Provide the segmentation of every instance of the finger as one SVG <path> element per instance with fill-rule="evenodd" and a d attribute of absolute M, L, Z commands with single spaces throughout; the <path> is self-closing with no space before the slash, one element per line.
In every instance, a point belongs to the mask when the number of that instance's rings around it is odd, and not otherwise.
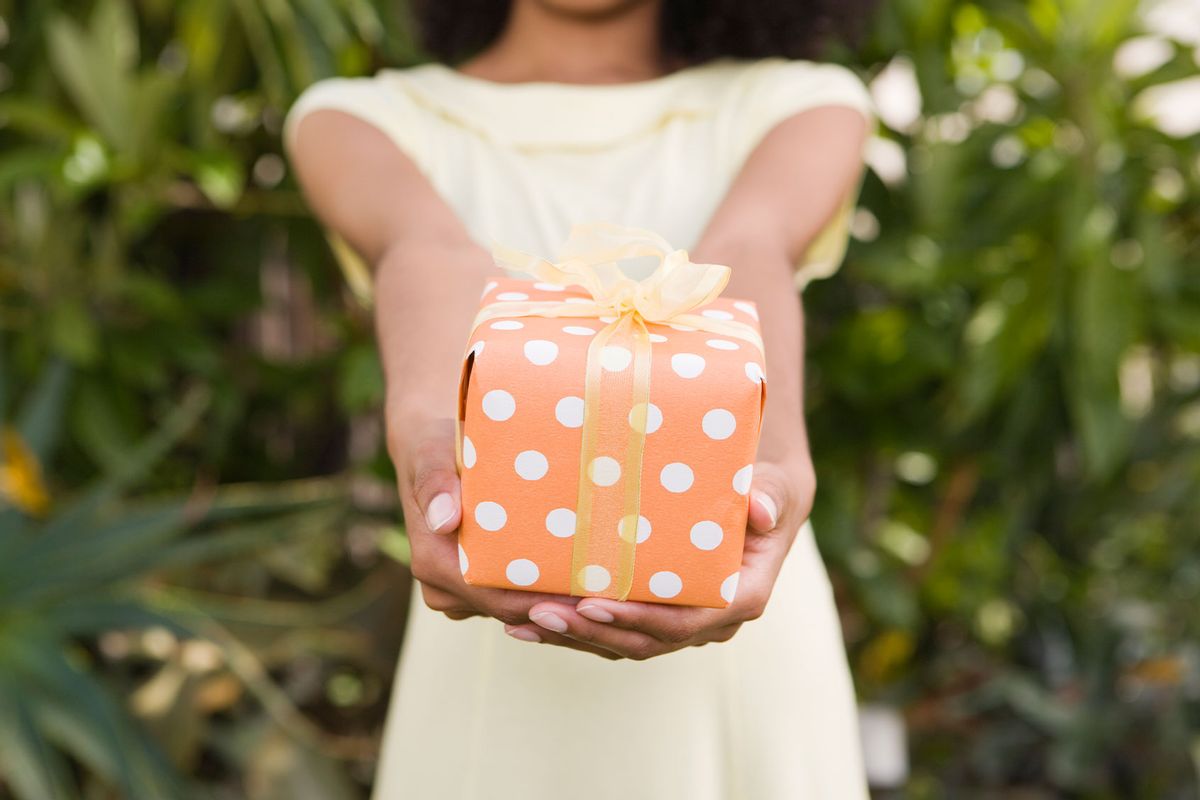
<path fill-rule="evenodd" d="M 754 466 L 754 474 L 749 497 L 748 524 L 751 530 L 761 533 L 769 533 L 777 528 L 785 511 L 789 511 L 787 488 L 790 484 L 784 471 L 774 464 L 761 462 Z"/>
<path fill-rule="evenodd" d="M 456 620 L 463 619 L 479 613 L 460 597 L 429 583 L 420 583 L 420 589 L 423 601 L 428 608 Z"/>
<path fill-rule="evenodd" d="M 620 660 L 624 657 L 610 650 L 572 639 L 564 635 L 555 633 L 539 627 L 531 622 L 523 625 L 505 625 L 505 633 L 521 642 L 537 643 L 561 647 L 598 656 L 607 660 Z"/>
<path fill-rule="evenodd" d="M 692 641 L 702 636 L 705 631 L 729 624 L 734 620 L 726 609 L 716 609 L 665 605 L 661 604 L 610 600 L 602 598 L 585 598 L 579 602 L 575 609 L 578 614 L 594 623 L 644 633 L 665 644 L 677 645 Z M 536 606 L 530 613 L 536 613 Z"/>
<path fill-rule="evenodd" d="M 727 610 L 730 618 L 742 622 L 757 619 L 764 612 L 780 570 L 796 534 L 796 527 L 780 527 L 769 535 L 753 533 L 746 537 L 739 577 L 734 598 Z"/>
<path fill-rule="evenodd" d="M 460 484 L 457 469 L 453 422 L 443 419 L 421 434 L 414 444 L 408 461 L 409 475 L 414 499 L 422 515 L 428 530 L 437 533 L 444 533 L 456 530 L 461 522 L 461 505 Z"/>
<path fill-rule="evenodd" d="M 562 595 L 480 587 L 464 586 L 463 596 L 470 605 L 483 613 L 509 625 L 521 625 L 530 622 L 531 608 L 538 603 L 550 601 L 573 605 L 576 599 Z"/>
<path fill-rule="evenodd" d="M 574 605 L 550 602 L 536 604 L 530 610 L 530 621 L 543 631 L 564 636 L 579 642 L 612 651 L 626 658 L 642 660 L 677 649 L 680 644 L 668 645 L 643 632 L 603 623 L 598 623 L 579 614 Z"/>

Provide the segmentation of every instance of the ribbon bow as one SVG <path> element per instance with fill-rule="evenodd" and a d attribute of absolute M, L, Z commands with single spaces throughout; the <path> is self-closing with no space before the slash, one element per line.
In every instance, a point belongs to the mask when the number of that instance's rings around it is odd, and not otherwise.
<path fill-rule="evenodd" d="M 747 341 L 762 350 L 761 338 L 753 327 L 733 320 L 715 319 L 693 312 L 716 299 L 726 287 L 732 270 L 724 265 L 691 263 L 685 250 L 673 249 L 663 238 L 650 231 L 603 224 L 575 225 L 556 263 L 500 245 L 492 247 L 496 265 L 559 287 L 583 287 L 592 301 L 508 301 L 489 303 L 475 317 L 475 329 L 493 319 L 531 316 L 597 318 L 609 323 L 592 338 L 587 357 L 581 451 L 570 589 L 572 595 L 626 599 L 631 588 L 640 505 L 641 477 L 648 414 L 652 349 L 647 324 L 675 324 Z M 659 260 L 656 268 L 642 280 L 631 278 L 620 268 L 620 262 L 649 257 Z M 628 365 L 616 370 L 604 365 L 605 348 L 625 349 L 633 356 Z"/>
<path fill-rule="evenodd" d="M 560 286 L 581 286 L 606 312 L 619 314 L 634 310 L 647 322 L 667 322 L 715 300 L 727 285 L 732 270 L 724 265 L 692 263 L 685 250 L 673 249 L 661 236 L 649 231 L 603 224 L 575 225 L 556 263 L 499 245 L 492 249 L 497 266 L 532 275 L 541 281 Z M 645 257 L 657 258 L 659 262 L 653 273 L 643 280 L 630 279 L 620 268 L 620 262 Z"/>

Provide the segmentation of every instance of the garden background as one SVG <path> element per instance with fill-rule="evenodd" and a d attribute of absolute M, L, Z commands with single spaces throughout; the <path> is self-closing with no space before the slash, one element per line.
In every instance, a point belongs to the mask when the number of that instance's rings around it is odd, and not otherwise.
<path fill-rule="evenodd" d="M 369 319 L 304 208 L 280 149 L 280 120 L 299 91 L 318 78 L 420 61 L 403 8 L 387 0 L 0 0 L 0 798 L 363 798 L 369 786 L 408 599 L 407 548 L 380 433 L 381 386 Z M 859 695 L 879 723 L 904 719 L 912 762 L 908 776 L 876 766 L 883 797 L 1197 798 L 1200 773 L 1200 11 L 1197 0 L 886 0 L 863 46 L 835 54 L 870 81 L 883 117 L 846 267 L 806 292 L 810 331 L 809 414 L 820 486 L 814 522 L 835 583 Z"/>

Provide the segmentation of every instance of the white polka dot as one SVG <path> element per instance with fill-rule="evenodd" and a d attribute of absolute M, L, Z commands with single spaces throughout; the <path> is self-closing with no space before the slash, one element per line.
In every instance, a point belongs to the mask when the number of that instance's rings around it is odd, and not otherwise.
<path fill-rule="evenodd" d="M 755 319 L 760 318 L 754 304 L 744 301 L 737 301 L 733 303 L 735 308 L 747 314 Z"/>
<path fill-rule="evenodd" d="M 589 475 L 594 483 L 603 487 L 611 486 L 619 480 L 621 475 L 621 468 L 616 459 L 608 456 L 599 456 L 594 459 L 589 466 Z"/>
<path fill-rule="evenodd" d="M 527 559 L 516 559 L 509 562 L 506 568 L 506 578 L 515 585 L 524 587 L 532 585 L 538 580 L 540 573 L 539 569 L 535 563 Z"/>
<path fill-rule="evenodd" d="M 638 404 L 631 409 L 629 416 L 629 423 L 635 430 L 643 432 L 648 435 L 654 433 L 660 428 L 663 421 L 662 411 L 655 405 L 651 404 Z"/>
<path fill-rule="evenodd" d="M 765 378 L 761 365 L 755 362 L 747 362 L 745 366 L 745 372 L 748 378 L 753 382 L 761 384 Z"/>
<path fill-rule="evenodd" d="M 505 421 L 511 418 L 515 412 L 516 407 L 514 397 L 506 391 L 497 389 L 487 392 L 482 399 L 482 407 L 486 416 L 495 421 Z"/>
<path fill-rule="evenodd" d="M 560 292 L 564 291 L 564 287 L 552 283 L 542 282 L 537 282 L 533 284 L 533 288 L 543 291 L 556 292 Z"/>
<path fill-rule="evenodd" d="M 739 349 L 739 345 L 732 341 L 721 339 L 711 339 L 706 342 L 707 346 L 718 350 L 729 351 L 734 351 Z"/>
<path fill-rule="evenodd" d="M 682 493 L 690 489 L 694 481 L 694 474 L 690 467 L 683 463 L 675 462 L 665 465 L 660 474 L 660 481 L 664 488 L 673 493 Z"/>
<path fill-rule="evenodd" d="M 733 477 L 732 485 L 734 490 L 741 495 L 746 495 L 749 491 L 753 475 L 753 465 L 748 465 L 736 471 Z"/>
<path fill-rule="evenodd" d="M 524 325 L 522 322 L 514 320 L 500 320 L 492 323 L 489 327 L 495 330 L 508 331 L 524 329 Z"/>
<path fill-rule="evenodd" d="M 540 479 L 546 475 L 549 466 L 546 457 L 541 453 L 535 450 L 528 450 L 519 453 L 514 462 L 515 471 L 523 479 L 532 481 Z"/>
<path fill-rule="evenodd" d="M 607 315 L 599 317 L 599 320 L 604 323 L 609 324 L 613 323 L 617 321 L 617 316 Z"/>
<path fill-rule="evenodd" d="M 590 336 L 596 333 L 595 329 L 581 326 L 567 326 L 563 328 L 563 332 L 571 335 L 580 336 Z"/>
<path fill-rule="evenodd" d="M 658 598 L 669 599 L 678 595 L 682 589 L 682 581 L 676 573 L 669 571 L 661 571 L 653 574 L 649 580 L 649 590 Z"/>
<path fill-rule="evenodd" d="M 469 559 L 464 549 L 460 543 L 458 549 L 460 573 L 465 576 L 469 568 Z"/>
<path fill-rule="evenodd" d="M 574 535 L 576 527 L 576 513 L 569 508 L 557 508 L 548 513 L 545 522 L 546 529 L 556 538 L 568 538 Z"/>
<path fill-rule="evenodd" d="M 462 456 L 464 467 L 469 469 L 475 466 L 477 458 L 475 447 L 471 439 L 464 434 L 462 448 Z"/>
<path fill-rule="evenodd" d="M 734 432 L 736 428 L 736 419 L 732 413 L 725 409 L 713 409 L 705 414 L 702 421 L 702 429 L 709 438 L 716 440 L 724 440 L 729 438 Z"/>
<path fill-rule="evenodd" d="M 732 320 L 734 315 L 727 311 L 715 309 L 708 309 L 701 312 L 703 316 L 711 319 L 720 320 Z"/>
<path fill-rule="evenodd" d="M 612 372 L 619 372 L 627 368 L 632 360 L 632 354 L 628 349 L 618 346 L 606 346 L 602 348 L 600 360 L 602 367 L 606 370 Z"/>
<path fill-rule="evenodd" d="M 493 532 L 497 531 L 504 527 L 507 521 L 507 514 L 504 508 L 497 503 L 489 501 L 479 503 L 476 507 L 474 514 L 477 524 L 485 530 Z"/>
<path fill-rule="evenodd" d="M 580 581 L 586 591 L 593 592 L 602 592 L 611 584 L 611 576 L 608 570 L 599 565 L 587 565 L 581 570 Z"/>
<path fill-rule="evenodd" d="M 684 325 L 676 324 L 669 324 L 669 327 L 675 330 L 685 332 L 693 332 L 697 330 L 696 328 Z"/>
<path fill-rule="evenodd" d="M 501 301 L 525 301 L 529 299 L 529 295 L 521 292 L 503 292 L 497 295 L 497 299 Z"/>
<path fill-rule="evenodd" d="M 720 595 L 727 603 L 732 604 L 735 598 L 739 582 L 740 573 L 734 573 L 726 578 L 722 583 L 720 587 Z"/>
<path fill-rule="evenodd" d="M 720 545 L 723 539 L 723 529 L 715 522 L 706 520 L 697 523 L 691 528 L 690 539 L 693 545 L 702 550 L 711 551 Z"/>
<path fill-rule="evenodd" d="M 468 354 L 469 357 L 473 356 L 477 359 L 479 355 L 483 352 L 486 342 L 484 341 L 477 341 L 472 347 Z"/>
<path fill-rule="evenodd" d="M 660 334 L 651 333 L 648 337 L 652 343 L 664 343 L 668 341 L 667 337 Z"/>
<path fill-rule="evenodd" d="M 553 342 L 545 340 L 530 340 L 524 344 L 524 353 L 527 359 L 532 363 L 539 366 L 544 366 L 550 364 L 557 358 L 559 350 L 558 345 Z"/>
<path fill-rule="evenodd" d="M 563 397 L 556 405 L 555 415 L 558 422 L 568 428 L 578 428 L 582 426 L 584 413 L 584 398 L 573 396 Z"/>
<path fill-rule="evenodd" d="M 619 537 L 627 541 L 636 534 L 636 543 L 640 544 L 647 540 L 651 534 L 651 523 L 646 517 L 639 515 L 636 518 L 636 528 L 634 524 L 634 515 L 627 515 L 621 519 L 618 525 L 618 533 Z"/>
<path fill-rule="evenodd" d="M 577 297 L 566 298 L 565 302 L 571 304 L 585 304 L 594 305 L 595 301 L 591 298 Z"/>
<path fill-rule="evenodd" d="M 499 284 L 495 281 L 489 281 L 485 286 L 483 291 L 481 297 L 485 296 L 495 289 Z"/>
<path fill-rule="evenodd" d="M 705 359 L 701 356 L 690 353 L 679 353 L 672 356 L 671 365 L 674 372 L 681 377 L 688 379 L 696 378 L 702 373 L 706 365 Z"/>

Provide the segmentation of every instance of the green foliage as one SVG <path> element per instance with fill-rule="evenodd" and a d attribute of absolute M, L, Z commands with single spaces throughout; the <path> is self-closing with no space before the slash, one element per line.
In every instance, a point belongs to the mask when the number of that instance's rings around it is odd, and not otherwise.
<path fill-rule="evenodd" d="M 1196 421 L 1200 408 L 1200 168 L 1197 136 L 1173 139 L 1145 120 L 1138 97 L 1147 88 L 1196 73 L 1191 50 L 1163 38 L 1164 63 L 1124 78 L 1113 69 L 1118 47 L 1140 32 L 1132 2 L 1038 2 L 888 3 L 867 60 L 882 62 L 903 51 L 924 101 L 921 117 L 882 132 L 906 156 L 908 168 L 888 185 L 873 176 L 866 187 L 861 232 L 841 276 L 810 289 L 806 303 L 812 327 L 811 424 L 820 485 L 815 525 L 848 602 L 847 633 L 861 692 L 908 708 L 917 752 L 912 795 L 936 797 L 962 786 L 1005 792 L 1039 787 L 1086 796 L 1194 797 L 1200 708 L 1196 703 L 1200 524 L 1200 449 Z"/>
<path fill-rule="evenodd" d="M 374 507 L 391 517 L 389 473 L 372 421 L 382 392 L 363 312 L 350 301 L 287 175 L 277 139 L 284 110 L 298 90 L 322 74 L 411 58 L 402 42 L 382 40 L 393 4 L 346 0 L 295 3 L 224 0 L 15 3 L 0 0 L 0 413 L 24 401 L 12 435 L 0 430 L 0 797 L 185 797 L 199 785 L 237 796 L 355 797 L 370 771 L 348 775 L 346 765 L 369 764 L 374 745 L 368 740 L 394 661 L 396 635 L 367 637 L 378 604 L 402 606 L 407 585 L 376 544 L 401 552 L 402 533 L 349 507 L 350 466 Z M 349 432 L 361 429 L 356 450 L 344 447 Z"/>
<path fill-rule="evenodd" d="M 399 4 L 384 0 L 0 0 L 0 402 L 44 472 L 49 509 L 41 519 L 0 510 L 0 680 L 20 690 L 0 692 L 0 770 L 10 790 L 32 798 L 181 780 L 245 797 L 354 797 L 368 779 L 405 590 L 389 566 L 409 552 L 400 530 L 347 508 L 348 485 L 373 514 L 394 514 L 377 416 L 383 389 L 369 329 L 288 177 L 278 138 L 286 106 L 312 80 L 416 61 Z M 856 65 L 872 80 L 906 58 L 923 102 L 921 113 L 882 130 L 846 269 L 809 289 L 811 435 L 821 483 L 814 523 L 839 591 L 860 695 L 905 709 L 915 753 L 911 797 L 989 796 L 1194 797 L 1200 733 L 1198 629 L 1200 514 L 1200 167 L 1197 137 L 1170 137 L 1143 118 L 1146 91 L 1197 72 L 1189 46 L 1158 36 L 1167 56 L 1145 71 L 1118 75 L 1113 57 L 1142 31 L 1133 0 L 891 0 Z M 182 497 L 212 497 L 198 518 Z M 130 501 L 122 489 L 136 478 L 141 497 Z"/>
<path fill-rule="evenodd" d="M 111 631 L 156 630 L 159 636 L 204 634 L 230 648 L 237 645 L 212 636 L 211 629 L 219 615 L 197 603 L 170 601 L 147 589 L 146 576 L 185 568 L 195 572 L 216 561 L 254 556 L 283 537 L 296 540 L 298 523 L 312 517 L 313 510 L 337 503 L 343 494 L 335 487 L 280 485 L 263 489 L 223 491 L 200 507 L 195 497 L 182 496 L 134 505 L 123 498 L 123 488 L 141 480 L 182 436 L 197 424 L 208 402 L 204 392 L 192 392 L 167 417 L 153 436 L 133 448 L 116 468 L 44 518 L 35 519 L 8 508 L 0 511 L 0 744 L 0 777 L 20 800 L 84 797 L 65 755 L 87 768 L 89 791 L 101 785 L 113 788 L 123 797 L 184 797 L 191 793 L 163 750 L 93 673 L 96 657 L 84 643 Z M 15 432 L 42 463 L 51 463 L 53 442 L 65 399 L 66 369 L 54 364 L 27 400 Z"/>

